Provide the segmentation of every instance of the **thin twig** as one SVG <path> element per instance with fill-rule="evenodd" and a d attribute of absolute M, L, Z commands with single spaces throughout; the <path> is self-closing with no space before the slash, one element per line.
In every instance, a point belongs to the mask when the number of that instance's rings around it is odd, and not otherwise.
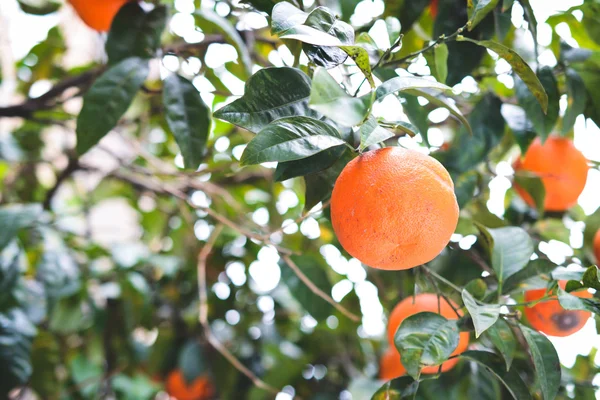
<path fill-rule="evenodd" d="M 308 278 L 291 258 L 287 255 L 282 254 L 282 258 L 286 263 L 298 277 L 313 293 L 321 298 L 326 301 L 339 311 L 350 319 L 355 322 L 360 322 L 360 317 L 354 314 L 338 303 L 334 300 L 328 295 L 320 289 Z"/>
<path fill-rule="evenodd" d="M 279 391 L 258 377 L 235 357 L 213 334 L 208 319 L 208 300 L 206 278 L 206 267 L 207 259 L 213 248 L 216 241 L 222 230 L 223 225 L 217 225 L 214 229 L 206 244 L 199 253 L 197 267 L 199 302 L 199 321 L 203 328 L 208 341 L 219 353 L 229 361 L 232 366 L 251 380 L 255 386 L 276 395 Z"/>
<path fill-rule="evenodd" d="M 434 287 L 438 296 L 438 308 L 439 306 L 439 296 L 441 296 L 452 309 L 459 318 L 462 317 L 462 316 L 456 308 L 450 299 L 442 292 L 437 284 L 437 283 L 432 277 L 431 271 L 424 265 L 422 265 L 424 271 L 427 277 L 430 282 Z"/>

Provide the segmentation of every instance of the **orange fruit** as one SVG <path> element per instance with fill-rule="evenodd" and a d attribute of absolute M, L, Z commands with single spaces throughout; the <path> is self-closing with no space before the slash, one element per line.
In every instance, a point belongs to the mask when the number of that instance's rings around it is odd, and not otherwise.
<path fill-rule="evenodd" d="M 589 167 L 585 156 L 577 149 L 569 139 L 550 136 L 542 146 L 541 139 L 536 138 L 531 144 L 522 160 L 517 158 L 513 166 L 516 172 L 523 171 L 538 175 L 542 180 L 546 193 L 544 205 L 544 209 L 550 211 L 563 211 L 575 205 L 585 186 Z M 515 189 L 525 202 L 535 208 L 534 200 L 524 189 L 515 184 Z"/>
<path fill-rule="evenodd" d="M 398 270 L 409 269 L 432 260 L 443 250 L 457 226 L 459 211 L 452 181 L 446 169 L 436 159 L 418 152 L 398 147 L 389 147 L 366 152 L 349 162 L 336 181 L 331 198 L 331 218 L 333 227 L 340 243 L 349 254 L 371 267 L 388 270 Z"/>
<path fill-rule="evenodd" d="M 430 4 L 430 12 L 432 17 L 434 18 L 437 16 L 438 6 L 438 0 L 432 0 Z"/>
<path fill-rule="evenodd" d="M 594 238 L 593 244 L 593 248 L 596 259 L 596 263 L 599 264 L 600 264 L 600 230 L 598 230 L 595 235 Z"/>
<path fill-rule="evenodd" d="M 400 356 L 397 350 L 393 346 L 385 352 L 381 358 L 380 362 L 379 379 L 381 380 L 388 381 L 404 375 L 406 371 L 400 360 Z"/>
<path fill-rule="evenodd" d="M 185 380 L 185 378 L 181 370 L 172 371 L 167 378 L 165 387 L 169 395 L 178 400 L 204 400 L 212 398 L 214 395 L 214 388 L 208 376 L 201 376 L 197 378 L 189 384 Z"/>
<path fill-rule="evenodd" d="M 389 317 L 387 330 L 389 343 L 394 347 L 394 337 L 396 332 L 403 321 L 410 316 L 422 312 L 430 312 L 437 313 L 450 320 L 455 320 L 459 318 L 450 305 L 451 303 L 457 311 L 459 308 L 455 303 L 450 300 L 450 304 L 443 298 L 440 297 L 438 302 L 438 295 L 431 293 L 424 293 L 406 298 L 396 305 Z M 469 332 L 460 332 L 459 342 L 457 347 L 451 355 L 459 355 L 467 349 L 469 342 Z M 453 368 L 457 363 L 459 359 L 455 358 L 442 363 L 441 371 L 445 372 Z M 430 374 L 434 374 L 438 372 L 439 366 L 424 367 L 421 373 Z M 461 317 L 462 313 L 458 311 Z"/>
<path fill-rule="evenodd" d="M 551 300 L 536 304 L 532 307 L 524 307 L 524 314 L 532 327 L 537 330 L 551 336 L 563 337 L 571 335 L 582 329 L 586 322 L 591 316 L 590 312 L 578 310 L 566 310 L 562 308 L 558 300 Z M 546 289 L 536 289 L 525 292 L 524 298 L 526 302 L 534 301 L 543 297 L 546 292 Z M 586 291 L 580 291 L 572 294 L 581 298 L 591 298 L 592 294 Z M 566 285 L 566 280 L 559 281 L 559 285 L 563 290 Z"/>
<path fill-rule="evenodd" d="M 71 4 L 81 19 L 91 28 L 98 31 L 108 31 L 115 16 L 123 5 L 132 0 L 68 0 Z"/>

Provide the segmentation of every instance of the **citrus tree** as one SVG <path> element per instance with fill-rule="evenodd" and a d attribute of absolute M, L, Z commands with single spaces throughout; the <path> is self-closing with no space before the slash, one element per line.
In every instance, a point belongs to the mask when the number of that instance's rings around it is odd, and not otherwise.
<path fill-rule="evenodd" d="M 598 261 L 600 257 L 599 167 L 600 155 L 600 3 L 596 0 L 575 1 L 491 0 L 243 0 L 168 0 L 139 2 L 123 0 L 2 0 L 0 120 L 0 398 L 29 399 L 322 399 L 594 399 L 598 386 L 594 326 L 600 312 Z M 34 31 L 51 20 L 45 39 L 30 48 L 13 48 L 10 27 L 24 22 Z M 83 49 L 94 50 L 92 57 L 77 58 Z"/>

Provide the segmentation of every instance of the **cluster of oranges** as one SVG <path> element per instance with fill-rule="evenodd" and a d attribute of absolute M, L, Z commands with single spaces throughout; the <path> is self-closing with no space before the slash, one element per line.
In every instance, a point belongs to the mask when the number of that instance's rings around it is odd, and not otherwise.
<path fill-rule="evenodd" d="M 335 184 L 331 201 L 331 220 L 339 242 L 349 254 L 371 267 L 387 270 L 403 270 L 412 268 L 430 261 L 438 255 L 448 243 L 457 225 L 459 213 L 452 180 L 447 171 L 437 160 L 418 152 L 397 147 L 391 147 L 366 152 L 347 164 Z M 573 144 L 571 140 L 552 136 L 542 143 L 539 138 L 532 143 L 523 158 L 516 161 L 514 167 L 516 173 L 540 177 L 545 189 L 544 209 L 550 211 L 563 211 L 575 205 L 585 186 L 589 167 L 586 158 Z M 394 335 L 403 320 L 411 315 L 423 312 L 435 312 L 449 319 L 458 319 L 461 315 L 459 308 L 434 294 L 424 293 L 402 300 L 389 315 L 388 336 L 390 348 L 381 359 L 380 378 L 386 380 L 403 375 L 406 371 L 394 346 Z M 552 336 L 568 336 L 580 330 L 590 316 L 590 312 L 564 310 L 556 299 L 545 300 L 525 309 L 525 315 L 533 328 Z M 438 366 L 426 367 L 421 372 L 427 374 L 444 372 L 456 366 L 457 358 L 452 358 Z M 525 302 L 533 302 L 547 295 L 546 289 L 526 291 Z M 457 355 L 466 350 L 469 342 L 469 334 L 462 331 L 457 348 L 452 355 Z M 515 184 L 516 192 L 533 208 L 534 201 L 527 191 Z M 596 256 L 600 260 L 600 230 L 594 240 Z M 580 297 L 592 297 L 586 290 L 575 294 Z M 563 289 L 567 281 L 562 281 L 558 283 Z"/>

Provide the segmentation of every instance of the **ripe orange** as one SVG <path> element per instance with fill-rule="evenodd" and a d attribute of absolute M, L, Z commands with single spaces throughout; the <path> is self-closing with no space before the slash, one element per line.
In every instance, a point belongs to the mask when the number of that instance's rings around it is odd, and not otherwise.
<path fill-rule="evenodd" d="M 69 0 L 69 1 L 81 19 L 90 27 L 98 31 L 108 31 L 115 16 L 122 6 L 132 0 Z"/>
<path fill-rule="evenodd" d="M 438 298 L 437 294 L 427 293 L 414 295 L 414 303 L 412 296 L 406 298 L 396 305 L 389 317 L 387 330 L 389 343 L 394 347 L 394 337 L 396 332 L 403 321 L 410 316 L 422 312 L 431 312 L 438 313 L 448 319 L 455 320 L 459 318 L 452 308 L 451 305 L 442 298 Z M 469 342 L 469 332 L 461 332 L 458 345 L 452 355 L 460 354 L 467 349 Z M 453 368 L 457 363 L 459 359 L 455 358 L 442 363 L 441 371 L 444 372 Z M 437 373 L 439 368 L 436 366 L 423 368 L 422 373 L 429 374 L 433 374 Z M 455 303 L 450 300 L 453 307 L 458 310 L 459 308 Z"/>
<path fill-rule="evenodd" d="M 517 159 L 513 166 L 516 172 L 523 171 L 528 171 L 538 175 L 542 180 L 546 193 L 544 209 L 550 211 L 563 211 L 575 205 L 585 186 L 589 167 L 585 156 L 578 150 L 569 139 L 550 136 L 542 146 L 540 138 L 536 138 L 529 147 L 523 159 Z M 515 184 L 515 189 L 525 202 L 531 206 L 536 207 L 532 197 L 522 188 Z"/>
<path fill-rule="evenodd" d="M 333 227 L 340 243 L 348 253 L 371 267 L 388 270 L 398 270 L 409 269 L 432 260 L 443 250 L 457 226 L 459 211 L 452 181 L 446 169 L 436 159 L 418 152 L 398 147 L 389 147 L 364 153 L 347 164 L 335 183 L 331 201 L 331 218 Z"/>
<path fill-rule="evenodd" d="M 537 330 L 551 336 L 565 337 L 575 333 L 580 330 L 591 316 L 590 312 L 578 310 L 566 310 L 562 308 L 558 300 L 552 300 L 539 303 L 531 307 L 524 307 L 524 314 L 532 327 Z M 545 289 L 536 289 L 525 292 L 524 298 L 526 302 L 534 301 L 543 297 L 545 293 Z M 572 294 L 581 298 L 591 298 L 593 295 L 586 291 L 580 291 Z M 564 289 L 567 281 L 559 281 L 559 286 Z"/>
<path fill-rule="evenodd" d="M 388 381 L 404 375 L 406 371 L 400 360 L 400 356 L 397 350 L 393 346 L 385 352 L 381 358 L 380 362 L 379 379 L 381 380 Z"/>
<path fill-rule="evenodd" d="M 432 17 L 434 18 L 437 16 L 438 6 L 438 0 L 432 0 L 430 4 L 430 12 Z"/>
<path fill-rule="evenodd" d="M 214 388 L 210 380 L 207 376 L 201 376 L 197 378 L 189 384 L 185 380 L 184 376 L 181 370 L 172 371 L 167 378 L 166 387 L 168 394 L 178 400 L 206 400 L 212 398 L 214 395 Z"/>
<path fill-rule="evenodd" d="M 593 246 L 594 253 L 596 258 L 596 263 L 599 264 L 600 264 L 600 228 L 596 233 L 594 237 Z"/>

